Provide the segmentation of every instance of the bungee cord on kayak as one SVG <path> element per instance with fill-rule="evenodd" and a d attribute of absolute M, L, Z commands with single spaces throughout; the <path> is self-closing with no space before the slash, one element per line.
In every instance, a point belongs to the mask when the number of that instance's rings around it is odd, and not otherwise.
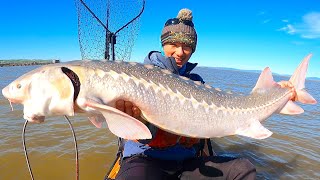
<path fill-rule="evenodd" d="M 79 161 L 78 150 L 77 141 L 74 129 L 71 122 L 67 116 L 64 116 L 66 121 L 68 122 L 70 129 L 72 133 L 74 143 L 75 155 L 76 176 L 76 180 L 79 180 Z M 28 122 L 28 120 L 26 120 L 24 124 L 22 132 L 22 136 L 23 148 L 27 165 L 31 180 L 34 180 L 34 176 L 32 170 L 29 159 L 29 157 L 27 149 L 25 137 L 26 129 Z"/>

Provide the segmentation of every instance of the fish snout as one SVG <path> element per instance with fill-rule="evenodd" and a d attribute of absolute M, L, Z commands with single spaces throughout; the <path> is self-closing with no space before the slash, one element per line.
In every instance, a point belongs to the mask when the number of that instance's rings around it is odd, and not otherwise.
<path fill-rule="evenodd" d="M 7 99 L 9 99 L 9 87 L 8 86 L 2 89 L 2 95 Z"/>
<path fill-rule="evenodd" d="M 2 92 L 3 96 L 7 99 L 12 103 L 20 103 L 20 101 L 18 101 L 14 99 L 13 99 L 12 95 L 11 95 L 9 90 L 9 86 L 8 86 L 4 88 L 3 87 Z"/>

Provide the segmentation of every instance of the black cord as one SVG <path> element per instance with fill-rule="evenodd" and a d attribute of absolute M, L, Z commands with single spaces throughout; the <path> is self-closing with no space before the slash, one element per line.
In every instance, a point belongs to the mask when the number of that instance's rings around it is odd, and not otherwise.
<path fill-rule="evenodd" d="M 72 132 L 73 137 L 74 141 L 74 146 L 76 154 L 76 180 L 79 180 L 79 164 L 78 149 L 76 137 L 73 127 L 68 117 L 66 116 L 64 116 L 67 121 Z M 28 120 L 26 120 L 24 125 L 22 135 L 23 147 L 26 160 L 26 161 L 28 168 L 31 179 L 34 180 L 34 178 L 30 164 L 28 156 L 27 149 L 25 141 L 25 133 L 28 122 Z"/>
<path fill-rule="evenodd" d="M 68 122 L 70 129 L 71 129 L 74 141 L 74 146 L 76 154 L 76 180 L 79 180 L 79 163 L 78 150 L 76 136 L 72 125 L 68 117 L 66 116 L 64 116 L 65 118 Z"/>
<path fill-rule="evenodd" d="M 28 122 L 28 120 L 26 120 L 23 127 L 22 137 L 24 152 L 26 160 L 26 162 L 28 167 L 29 173 L 31 177 L 32 180 L 34 180 L 34 178 L 30 164 L 27 151 L 25 141 L 25 132 Z"/>

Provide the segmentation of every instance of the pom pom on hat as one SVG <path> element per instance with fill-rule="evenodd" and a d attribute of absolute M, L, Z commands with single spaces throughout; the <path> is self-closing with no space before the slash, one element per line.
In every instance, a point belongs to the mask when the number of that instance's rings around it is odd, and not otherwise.
<path fill-rule="evenodd" d="M 192 15 L 192 11 L 188 9 L 184 8 L 186 9 L 181 9 L 178 14 L 177 17 L 180 21 L 187 20 L 192 21 L 193 17 Z"/>
<path fill-rule="evenodd" d="M 176 18 L 170 19 L 166 22 L 173 22 L 175 23 L 170 23 L 165 25 L 162 31 L 161 37 L 161 41 L 162 45 L 163 46 L 168 43 L 182 43 L 187 45 L 191 47 L 193 51 L 194 52 L 196 48 L 197 40 L 197 34 L 195 29 L 194 28 L 192 20 L 193 18 L 192 11 L 188 9 L 181 9 L 178 14 Z"/>

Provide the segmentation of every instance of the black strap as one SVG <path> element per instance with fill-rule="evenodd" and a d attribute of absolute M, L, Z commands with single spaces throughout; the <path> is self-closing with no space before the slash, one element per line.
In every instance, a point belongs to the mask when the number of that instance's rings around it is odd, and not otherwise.
<path fill-rule="evenodd" d="M 212 156 L 214 155 L 212 147 L 211 140 L 210 139 L 206 139 L 209 152 L 209 155 Z"/>
<path fill-rule="evenodd" d="M 199 146 L 199 151 L 198 156 L 203 156 L 203 152 L 205 143 L 205 139 L 200 139 Z"/>
<path fill-rule="evenodd" d="M 207 144 L 207 145 L 210 157 L 211 156 L 215 155 L 214 154 L 212 147 L 212 145 L 210 139 L 200 139 L 200 141 L 197 147 L 198 147 L 197 154 L 199 156 L 203 156 L 204 148 L 206 142 Z"/>
<path fill-rule="evenodd" d="M 69 69 L 65 67 L 61 67 L 62 72 L 66 74 L 68 76 L 72 83 L 74 88 L 74 101 L 75 101 L 79 94 L 80 90 L 80 84 L 81 86 L 79 78 L 76 73 Z"/>

